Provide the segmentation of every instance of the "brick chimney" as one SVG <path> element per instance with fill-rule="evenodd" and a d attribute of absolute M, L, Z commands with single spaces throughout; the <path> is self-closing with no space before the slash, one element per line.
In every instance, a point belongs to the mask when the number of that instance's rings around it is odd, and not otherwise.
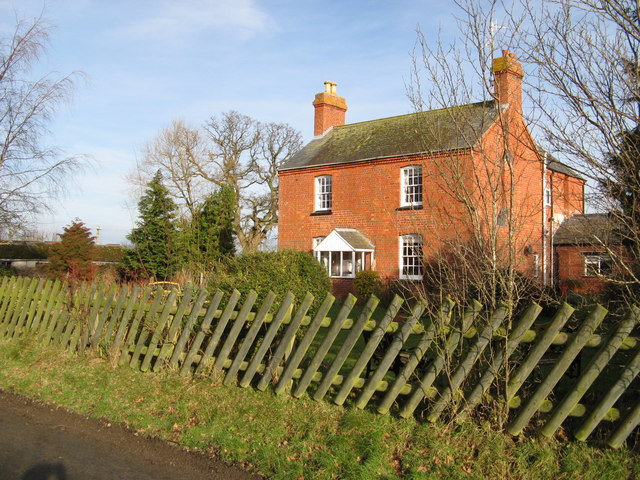
<path fill-rule="evenodd" d="M 315 109 L 314 126 L 314 136 L 318 136 L 323 134 L 329 129 L 334 126 L 345 125 L 345 115 L 347 108 L 345 98 L 337 96 L 336 91 L 337 83 L 328 81 L 324 81 L 325 88 L 324 92 L 316 94 L 313 104 Z"/>
<path fill-rule="evenodd" d="M 493 59 L 492 67 L 492 71 L 494 75 L 495 83 L 494 87 L 495 89 L 494 95 L 498 104 L 502 105 L 507 104 L 516 111 L 522 112 L 522 79 L 524 75 L 521 63 L 517 61 L 516 56 L 507 49 L 502 51 L 502 57 Z"/>

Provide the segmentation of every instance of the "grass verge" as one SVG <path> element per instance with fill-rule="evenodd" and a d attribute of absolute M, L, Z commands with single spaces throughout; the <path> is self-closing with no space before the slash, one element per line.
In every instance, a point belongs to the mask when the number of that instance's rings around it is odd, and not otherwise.
<path fill-rule="evenodd" d="M 471 422 L 456 427 L 400 419 L 314 401 L 306 397 L 299 399 L 221 385 L 216 377 L 184 378 L 173 372 L 143 373 L 124 367 L 115 367 L 109 358 L 96 353 L 82 357 L 42 346 L 29 340 L 15 341 L 1 340 L 0 345 L 0 388 L 63 406 L 72 411 L 125 424 L 143 434 L 160 437 L 246 467 L 274 479 L 367 479 L 372 478 L 445 479 L 611 479 L 640 478 L 640 463 L 637 453 L 627 450 L 597 449 L 584 444 L 535 438 L 515 439 Z"/>

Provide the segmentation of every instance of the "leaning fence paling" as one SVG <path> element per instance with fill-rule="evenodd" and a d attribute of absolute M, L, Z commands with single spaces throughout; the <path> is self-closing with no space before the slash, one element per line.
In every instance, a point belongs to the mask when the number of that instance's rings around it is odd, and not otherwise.
<path fill-rule="evenodd" d="M 309 294 L 297 303 L 291 293 L 278 300 L 270 291 L 260 303 L 254 291 L 242 298 L 238 290 L 229 295 L 187 289 L 184 293 L 151 288 L 107 286 L 96 283 L 71 286 L 58 281 L 5 276 L 0 283 L 0 338 L 34 337 L 40 342 L 79 352 L 93 348 L 104 349 L 121 363 L 145 371 L 171 368 L 183 374 L 222 375 L 223 384 L 264 389 L 271 386 L 277 394 L 310 395 L 316 400 L 330 399 L 338 405 L 350 400 L 356 408 L 372 407 L 382 414 L 392 411 L 403 417 L 460 419 L 488 406 L 510 408 L 506 430 L 515 436 L 533 423 L 542 434 L 552 436 L 562 427 L 584 441 L 599 427 L 608 434 L 608 445 L 620 447 L 640 423 L 639 391 L 640 355 L 637 338 L 633 336 L 640 312 L 635 306 L 617 325 L 608 325 L 607 335 L 597 334 L 608 312 L 598 305 L 569 332 L 565 327 L 576 313 L 570 305 L 563 304 L 548 321 L 540 322 L 541 307 L 533 304 L 514 320 L 505 304 L 486 314 L 477 302 L 462 310 L 449 300 L 436 315 L 425 315 L 425 304 L 419 300 L 408 306 L 397 296 L 383 312 L 377 310 L 379 300 L 372 296 L 362 308 L 355 309 L 356 299 L 349 295 L 340 306 L 330 294 L 309 313 L 315 298 Z"/>

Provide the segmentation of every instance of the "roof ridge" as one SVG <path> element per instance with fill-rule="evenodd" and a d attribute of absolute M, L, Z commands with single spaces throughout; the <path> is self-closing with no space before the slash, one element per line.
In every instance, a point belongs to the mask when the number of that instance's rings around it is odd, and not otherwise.
<path fill-rule="evenodd" d="M 321 136 L 315 138 L 278 169 L 281 171 L 302 168 L 344 164 L 360 161 L 465 149 L 471 148 L 496 121 L 498 111 L 496 102 L 489 100 L 433 110 L 418 112 L 348 124 L 334 127 Z"/>
<path fill-rule="evenodd" d="M 373 119 L 339 125 L 332 127 L 333 130 L 341 129 L 368 123 L 372 123 L 405 117 L 422 114 L 429 114 L 448 110 L 459 109 L 467 107 L 495 104 L 495 100 L 487 100 L 483 101 L 475 102 L 465 104 L 439 108 L 430 110 L 424 110 L 408 113 Z"/>

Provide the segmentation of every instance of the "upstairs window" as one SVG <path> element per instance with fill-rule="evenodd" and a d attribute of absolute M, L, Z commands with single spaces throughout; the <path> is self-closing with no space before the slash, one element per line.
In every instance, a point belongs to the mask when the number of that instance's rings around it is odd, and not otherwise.
<path fill-rule="evenodd" d="M 423 243 L 422 236 L 418 234 L 409 234 L 400 237 L 400 278 L 407 280 L 422 280 L 423 276 Z"/>
<path fill-rule="evenodd" d="M 590 277 L 609 276 L 612 272 L 612 261 L 610 255 L 595 253 L 586 253 L 584 256 L 584 276 Z"/>
<path fill-rule="evenodd" d="M 552 206 L 552 192 L 551 188 L 545 188 L 544 196 L 545 206 Z"/>
<path fill-rule="evenodd" d="M 422 180 L 422 167 L 419 165 L 411 165 L 401 169 L 401 206 L 422 206 L 422 189 L 423 185 Z"/>
<path fill-rule="evenodd" d="M 315 178 L 315 211 L 330 211 L 332 208 L 332 179 L 331 175 L 323 175 Z"/>

